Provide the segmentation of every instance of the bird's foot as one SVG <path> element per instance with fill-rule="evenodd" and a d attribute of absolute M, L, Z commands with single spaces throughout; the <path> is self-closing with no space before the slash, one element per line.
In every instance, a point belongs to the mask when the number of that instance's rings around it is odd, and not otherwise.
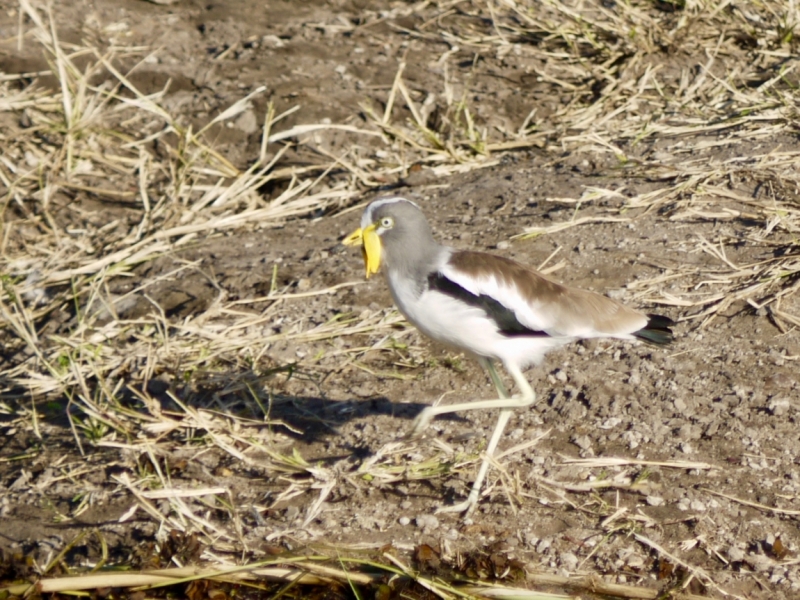
<path fill-rule="evenodd" d="M 471 494 L 465 501 L 449 506 L 440 506 L 435 511 L 436 514 L 441 513 L 463 513 L 464 518 L 468 517 L 473 512 L 477 505 L 478 499 Z"/>
<path fill-rule="evenodd" d="M 430 424 L 434 416 L 434 413 L 431 407 L 427 407 L 419 413 L 412 424 L 411 428 L 405 437 L 409 440 L 413 440 L 418 439 Z"/>

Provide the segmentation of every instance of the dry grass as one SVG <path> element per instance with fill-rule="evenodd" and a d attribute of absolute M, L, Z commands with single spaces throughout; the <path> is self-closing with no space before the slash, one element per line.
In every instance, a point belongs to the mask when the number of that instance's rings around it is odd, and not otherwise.
<path fill-rule="evenodd" d="M 551 139 L 565 150 L 593 155 L 612 155 L 626 174 L 659 183 L 652 191 L 627 198 L 608 212 L 636 216 L 655 210 L 676 222 L 751 220 L 759 224 L 749 232 L 746 242 L 774 247 L 775 259 L 748 265 L 737 265 L 726 259 L 725 248 L 743 241 L 724 234 L 713 240 L 699 239 L 692 251 L 710 253 L 718 264 L 712 269 L 689 268 L 678 263 L 668 265 L 657 279 L 629 284 L 641 301 L 687 308 L 685 319 L 702 319 L 703 326 L 734 303 L 744 301 L 768 316 L 783 332 L 800 325 L 800 316 L 781 310 L 781 299 L 796 292 L 800 283 L 800 261 L 795 238 L 800 228 L 800 182 L 796 168 L 800 153 L 794 143 L 798 78 L 792 56 L 800 14 L 795 3 L 666 2 L 657 11 L 647 2 L 618 3 L 613 11 L 588 2 L 574 4 L 554 1 L 541 11 L 525 10 L 523 3 L 503 2 L 505 9 L 492 12 L 500 51 L 516 40 L 534 36 L 542 42 L 536 47 L 526 47 L 527 52 L 552 58 L 539 77 L 560 84 L 574 100 L 549 120 Z M 577 208 L 571 221 L 528 231 L 523 236 L 547 234 L 577 225 L 619 219 L 615 216 L 579 217 Z M 589 189 L 572 203 L 586 205 L 611 195 L 606 191 Z M 668 293 L 661 284 L 672 278 L 678 281 Z M 698 150 L 711 148 L 715 152 L 694 157 Z"/>
<path fill-rule="evenodd" d="M 209 129 L 246 111 L 256 89 L 196 132 L 162 107 L 163 94 L 143 95 L 117 66 L 122 58 L 145 58 L 143 48 L 100 50 L 61 43 L 47 13 L 22 0 L 19 5 L 27 19 L 21 37 L 46 51 L 59 90 L 19 86 L 11 77 L 0 81 L 0 108 L 25 125 L 5 143 L 0 160 L 2 211 L 0 327 L 5 352 L 0 373 L 1 411 L 13 416 L 15 425 L 40 436 L 37 402 L 64 399 L 76 446 L 85 454 L 93 446 L 125 449 L 143 457 L 150 470 L 139 479 L 116 478 L 134 506 L 160 525 L 160 535 L 171 529 L 201 535 L 209 563 L 221 561 L 215 553 L 248 549 L 240 528 L 242 509 L 225 488 L 174 489 L 159 460 L 159 451 L 195 434 L 236 459 L 269 470 L 283 486 L 277 501 L 310 492 L 316 495 L 303 520 L 303 528 L 312 522 L 343 474 L 277 448 L 272 421 L 270 382 L 286 370 L 270 360 L 270 345 L 280 340 L 304 343 L 350 336 L 358 343 L 326 354 L 342 360 L 338 368 L 371 368 L 359 362 L 366 352 L 379 350 L 406 361 L 396 346 L 406 327 L 393 311 L 344 317 L 313 326 L 301 321 L 277 335 L 264 327 L 294 301 L 314 295 L 335 294 L 341 286 L 301 294 L 274 287 L 268 296 L 233 302 L 221 295 L 208 310 L 178 323 L 158 311 L 133 321 L 117 318 L 114 307 L 126 299 L 109 297 L 106 284 L 141 264 L 188 245 L 201 236 L 268 226 L 311 213 L 330 215 L 347 209 L 368 190 L 423 163 L 441 176 L 496 164 L 501 153 L 534 146 L 551 151 L 613 156 L 623 173 L 655 183 L 650 193 L 623 198 L 606 214 L 580 215 L 580 207 L 619 193 L 593 188 L 576 200 L 574 220 L 519 235 L 541 235 L 594 222 L 628 220 L 656 210 L 671 221 L 752 220 L 747 241 L 774 247 L 774 258 L 754 264 L 738 265 L 726 258 L 725 247 L 741 241 L 721 233 L 716 239 L 699 238 L 689 251 L 709 253 L 718 266 L 708 270 L 668 264 L 660 277 L 628 286 L 641 301 L 686 308 L 685 318 L 707 323 L 734 302 L 747 303 L 784 330 L 800 326 L 800 316 L 783 310 L 780 303 L 800 287 L 797 235 L 800 230 L 800 150 L 781 148 L 797 137 L 795 27 L 800 21 L 800 7 L 793 2 L 653 1 L 616 2 L 613 10 L 595 2 L 421 2 L 405 11 L 458 12 L 462 25 L 437 32 L 449 45 L 503 57 L 511 52 L 529 56 L 540 80 L 556 83 L 570 101 L 546 120 L 532 113 L 512 132 L 477 123 L 469 107 L 467 86 L 449 80 L 443 54 L 442 109 L 434 120 L 424 99 L 407 88 L 402 62 L 385 99 L 364 100 L 364 126 L 311 124 L 285 130 L 271 108 L 265 116 L 261 154 L 242 172 L 209 143 Z M 479 458 L 459 456 L 444 444 L 428 457 L 393 442 L 359 468 L 357 479 L 384 483 L 438 477 Z M 301 135 L 325 128 L 372 140 L 375 146 L 300 169 L 285 167 L 282 161 Z M 167 411 L 145 392 L 148 380 L 178 364 L 196 389 L 215 388 L 212 399 L 198 406 L 173 395 L 176 411 Z M 112 199 L 136 216 L 98 222 L 75 208 L 67 220 L 55 215 L 75 198 Z M 75 325 L 57 336 L 44 327 L 50 314 L 62 305 L 73 307 Z M 220 398 L 239 396 L 257 420 L 220 411 Z M 608 532 L 650 526 L 613 518 L 604 524 Z M 209 504 L 228 512 L 225 525 L 205 517 Z M 269 200 L 258 191 L 271 182 L 280 182 L 284 191 Z M 522 497 L 508 477 L 502 482 L 510 499 Z M 606 518 L 616 514 L 614 507 L 598 506 L 591 509 Z M 292 368 L 312 369 L 318 360 L 307 357 Z M 394 116 L 401 104 L 412 115 L 406 122 Z M 561 500 L 587 490 L 552 491 Z M 692 154 L 702 146 L 716 149 L 710 157 Z M 144 293 L 155 281 L 147 281 L 134 291 Z M 137 397 L 137 410 L 121 397 Z M 707 586 L 714 587 L 709 574 L 699 573 Z M 704 58 L 699 68 L 686 57 Z M 433 35 L 422 28 L 409 36 Z"/>

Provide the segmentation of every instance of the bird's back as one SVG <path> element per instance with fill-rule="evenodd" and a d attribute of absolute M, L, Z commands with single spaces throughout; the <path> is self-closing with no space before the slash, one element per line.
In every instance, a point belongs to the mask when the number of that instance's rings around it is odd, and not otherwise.
<path fill-rule="evenodd" d="M 482 252 L 455 251 L 441 270 L 443 275 L 478 296 L 489 296 L 514 314 L 521 324 L 533 331 L 543 332 L 550 336 L 576 338 L 603 337 L 617 337 L 628 338 L 635 332 L 647 326 L 648 316 L 606 296 L 590 291 L 563 285 L 552 280 L 535 270 L 510 259 Z"/>

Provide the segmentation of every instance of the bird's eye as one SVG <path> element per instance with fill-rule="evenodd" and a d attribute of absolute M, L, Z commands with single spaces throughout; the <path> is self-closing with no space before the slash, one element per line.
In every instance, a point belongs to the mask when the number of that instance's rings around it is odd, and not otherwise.
<path fill-rule="evenodd" d="M 381 219 L 380 224 L 381 228 L 385 229 L 389 229 L 393 227 L 394 223 L 394 220 L 390 217 L 385 217 Z"/>

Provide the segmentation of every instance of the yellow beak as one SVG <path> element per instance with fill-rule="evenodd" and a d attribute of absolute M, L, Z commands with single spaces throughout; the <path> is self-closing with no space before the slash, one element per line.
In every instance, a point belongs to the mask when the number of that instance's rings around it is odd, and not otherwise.
<path fill-rule="evenodd" d="M 344 239 L 342 243 L 348 246 L 353 246 L 361 244 L 363 257 L 366 269 L 366 278 L 370 278 L 370 275 L 378 272 L 381 264 L 381 243 L 380 238 L 376 231 L 376 224 L 371 224 L 363 230 L 359 228 Z"/>

